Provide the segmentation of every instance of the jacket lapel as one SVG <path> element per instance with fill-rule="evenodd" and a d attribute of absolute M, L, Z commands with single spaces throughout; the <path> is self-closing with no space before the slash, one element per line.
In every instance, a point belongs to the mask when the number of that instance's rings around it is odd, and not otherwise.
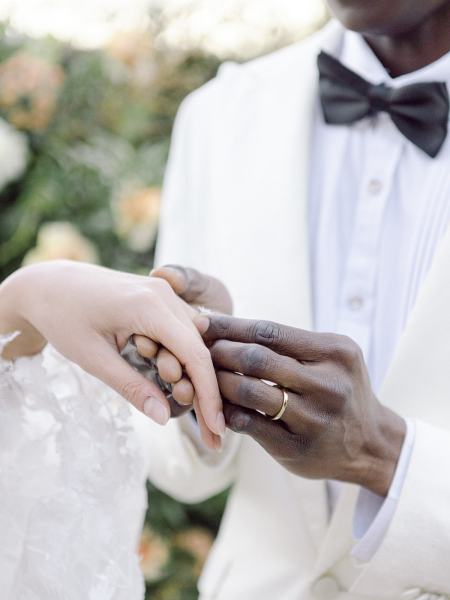
<path fill-rule="evenodd" d="M 450 227 L 438 249 L 400 342 L 381 394 L 381 402 L 404 416 L 422 419 L 438 427 L 446 427 L 450 429 L 450 378 L 448 374 L 450 349 Z M 329 571 L 340 560 L 351 551 L 354 542 L 352 538 L 352 521 L 359 488 L 352 485 L 345 485 L 325 535 L 315 567 L 315 577 Z M 354 577 L 358 577 L 359 571 L 355 566 Z"/>
<path fill-rule="evenodd" d="M 404 416 L 426 420 L 429 424 L 442 428 L 450 428 L 450 378 L 449 374 L 450 354 L 450 226 L 437 250 L 429 272 L 423 284 L 392 363 L 380 395 L 381 402 Z"/>
<path fill-rule="evenodd" d="M 312 38 L 310 42 L 282 50 L 287 54 L 280 70 L 280 60 L 274 60 L 274 68 L 268 60 L 247 64 L 235 71 L 232 66 L 225 68 L 222 77 L 229 77 L 230 83 L 225 102 L 220 102 L 227 107 L 217 118 L 219 122 L 213 139 L 221 141 L 214 149 L 216 156 L 212 164 L 209 195 L 214 201 L 209 207 L 208 223 L 210 232 L 207 247 L 212 250 L 214 272 L 226 282 L 236 302 L 235 313 L 245 317 L 270 319 L 304 328 L 312 327 L 306 205 L 307 201 L 311 132 L 317 101 L 317 55 L 323 39 L 341 37 L 341 28 L 333 24 L 332 29 Z"/>
<path fill-rule="evenodd" d="M 301 118 L 294 130 L 301 133 L 297 142 L 298 147 L 295 151 L 297 179 L 302 184 L 297 197 L 301 212 L 296 223 L 302 224 L 301 244 L 291 262 L 287 261 L 284 255 L 279 257 L 279 264 L 286 263 L 287 271 L 297 273 L 299 289 L 295 301 L 297 307 L 302 305 L 305 312 L 298 327 L 313 329 L 313 320 L 310 295 L 311 284 L 309 266 L 309 255 L 307 229 L 307 206 L 309 171 L 309 156 L 311 144 L 311 135 L 315 109 L 317 105 L 318 81 L 316 61 L 318 53 L 322 49 L 332 52 L 336 50 L 342 39 L 342 27 L 333 21 L 311 45 L 309 58 L 303 54 L 302 74 L 299 79 L 300 87 L 292 94 L 292 78 L 287 82 L 288 86 L 286 93 L 291 93 L 294 101 L 290 111 L 286 112 L 285 118 L 293 124 Z M 299 498 L 299 508 L 304 514 L 312 540 L 318 552 L 322 552 L 324 539 L 334 538 L 333 531 L 338 525 L 334 524 L 334 529 L 329 528 L 329 512 L 326 485 L 324 481 L 306 479 L 291 475 L 292 486 Z M 325 545 L 335 554 L 344 549 L 332 545 Z M 343 498 L 338 513 L 343 515 L 347 507 Z M 299 257 L 304 257 L 304 261 L 299 272 Z M 291 318 L 288 323 L 296 325 L 295 319 Z M 327 562 L 327 556 L 323 555 L 323 561 Z M 291 179 L 295 180 L 295 176 L 291 174 Z M 343 522 L 340 518 L 335 523 Z"/>

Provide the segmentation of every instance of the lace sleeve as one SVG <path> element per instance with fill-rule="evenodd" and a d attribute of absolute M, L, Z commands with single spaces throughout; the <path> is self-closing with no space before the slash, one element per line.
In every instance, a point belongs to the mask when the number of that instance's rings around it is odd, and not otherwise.
<path fill-rule="evenodd" d="M 136 553 L 137 540 L 146 504 L 142 459 L 132 424 L 130 407 L 124 400 L 100 382 L 63 357 L 50 345 L 39 355 L 10 362 L 0 360 L 0 588 L 4 597 L 13 600 L 50 598 L 57 600 L 135 600 L 144 598 L 144 588 Z M 0 344 L 8 341 L 0 337 Z"/>

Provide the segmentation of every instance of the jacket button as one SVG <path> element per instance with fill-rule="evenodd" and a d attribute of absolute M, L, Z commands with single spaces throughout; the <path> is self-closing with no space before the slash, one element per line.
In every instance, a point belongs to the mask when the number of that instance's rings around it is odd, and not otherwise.
<path fill-rule="evenodd" d="M 326 576 L 319 579 L 313 583 L 312 588 L 312 592 L 314 596 L 317 600 L 333 600 L 339 594 L 340 590 L 339 584 L 332 576 Z"/>

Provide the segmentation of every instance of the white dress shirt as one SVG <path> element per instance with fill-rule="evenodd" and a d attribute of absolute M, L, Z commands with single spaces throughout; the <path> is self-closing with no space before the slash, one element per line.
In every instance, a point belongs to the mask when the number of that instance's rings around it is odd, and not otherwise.
<path fill-rule="evenodd" d="M 432 159 L 403 136 L 384 112 L 350 126 L 325 125 L 319 104 L 313 136 L 309 201 L 309 227 L 314 319 L 316 330 L 337 332 L 349 336 L 359 344 L 366 360 L 375 393 L 379 390 L 393 358 L 398 342 L 439 243 L 450 222 L 450 141 L 448 137 L 437 158 Z M 366 490 L 361 491 L 354 520 L 354 535 L 360 540 L 355 549 L 355 556 L 365 561 L 376 551 L 390 523 L 407 469 L 414 441 L 414 430 L 408 421 L 408 431 L 388 499 L 382 499 Z M 346 32 L 337 58 L 346 66 L 374 84 L 385 83 L 393 88 L 418 82 L 439 81 L 450 83 L 450 53 L 421 70 L 392 79 L 361 36 L 353 32 Z M 335 504 L 340 486 L 338 482 L 329 482 L 330 511 Z"/>

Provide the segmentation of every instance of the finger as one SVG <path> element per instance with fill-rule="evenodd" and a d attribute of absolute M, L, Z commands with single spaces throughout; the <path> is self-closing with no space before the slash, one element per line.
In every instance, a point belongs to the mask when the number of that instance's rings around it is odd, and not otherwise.
<path fill-rule="evenodd" d="M 106 340 L 99 340 L 97 344 L 92 344 L 88 363 L 82 367 L 115 390 L 139 410 L 159 424 L 165 425 L 170 417 L 169 405 L 163 393 L 158 386 L 131 367 Z"/>
<path fill-rule="evenodd" d="M 139 354 L 144 358 L 151 359 L 155 358 L 157 354 L 159 349 L 159 345 L 157 343 L 145 336 L 139 335 L 134 335 L 133 337 L 136 348 Z"/>
<path fill-rule="evenodd" d="M 207 286 L 207 276 L 203 276 L 196 270 L 176 265 L 166 265 L 153 269 L 150 273 L 151 277 L 156 277 L 164 279 L 170 284 L 175 293 L 183 298 L 187 302 L 191 303 L 204 292 Z"/>
<path fill-rule="evenodd" d="M 247 344 L 225 340 L 218 340 L 210 348 L 211 355 L 215 366 L 220 369 L 240 373 L 255 378 L 267 380 L 297 392 L 311 391 L 314 381 L 315 373 L 310 373 L 311 369 L 292 358 L 280 355 L 263 346 L 255 344 Z"/>
<path fill-rule="evenodd" d="M 257 379 L 252 378 L 225 371 L 220 371 L 217 373 L 220 390 L 223 397 L 228 401 L 235 405 L 254 410 L 261 411 L 270 418 L 278 414 L 284 403 L 284 394 L 283 390 L 276 386 L 272 386 Z M 305 420 L 301 411 L 301 399 L 295 393 L 286 391 L 288 395 L 288 402 L 282 418 L 291 431 L 300 431 L 304 429 L 305 425 Z"/>
<path fill-rule="evenodd" d="M 176 402 L 181 405 L 186 406 L 192 405 L 194 397 L 195 392 L 191 382 L 185 377 L 184 377 L 172 386 L 172 395 Z"/>
<path fill-rule="evenodd" d="M 233 307 L 231 297 L 227 289 L 222 282 L 214 277 L 201 273 L 194 269 L 177 265 L 167 265 L 151 270 L 151 276 L 165 279 L 171 286 L 175 293 L 191 304 L 204 305 L 211 309 L 222 313 L 231 314 Z"/>
<path fill-rule="evenodd" d="M 226 339 L 246 343 L 253 343 L 268 347 L 278 353 L 293 357 L 299 360 L 316 360 L 322 358 L 326 352 L 326 344 L 327 334 L 317 333 L 286 326 L 269 321 L 241 319 L 223 315 L 213 314 L 207 316 L 197 317 L 195 321 L 199 323 L 199 329 L 205 340 L 210 343 L 218 339 Z"/>
<path fill-rule="evenodd" d="M 163 381 L 173 384 L 181 380 L 182 374 L 182 366 L 176 357 L 166 349 L 164 348 L 159 350 L 156 363 L 159 374 Z"/>
<path fill-rule="evenodd" d="M 273 421 L 257 412 L 253 411 L 225 402 L 224 405 L 224 413 L 228 427 L 234 432 L 251 436 L 256 441 L 275 458 L 286 454 L 286 450 L 293 442 L 294 436 L 285 427 L 280 421 Z"/>
<path fill-rule="evenodd" d="M 221 447 L 221 437 L 212 432 L 209 428 L 204 418 L 201 406 L 200 406 L 198 397 L 194 393 L 193 403 L 198 425 L 200 429 L 201 438 L 207 447 L 214 450 L 219 450 Z"/>
<path fill-rule="evenodd" d="M 157 324 L 149 323 L 148 328 L 150 332 L 156 327 L 157 339 L 181 362 L 193 384 L 205 421 L 210 430 L 219 435 L 223 435 L 225 431 L 225 424 L 222 409 L 222 404 L 211 356 L 191 321 L 182 314 L 179 319 L 162 303 L 159 307 L 159 319 Z"/>

